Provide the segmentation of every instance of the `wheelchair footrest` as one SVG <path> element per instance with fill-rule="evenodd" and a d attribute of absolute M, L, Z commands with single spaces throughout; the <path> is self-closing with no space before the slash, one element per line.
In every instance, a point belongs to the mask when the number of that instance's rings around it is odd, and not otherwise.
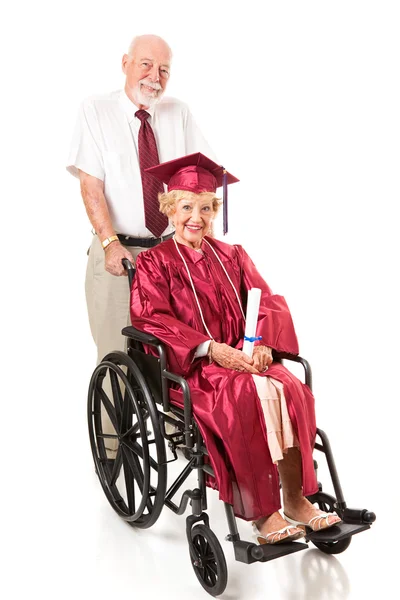
<path fill-rule="evenodd" d="M 260 545 L 240 540 L 233 542 L 234 548 L 235 558 L 237 561 L 249 564 L 256 562 L 266 562 L 298 551 L 307 549 L 308 547 L 307 543 L 294 542 L 284 542 L 276 544 L 264 544 Z"/>
<path fill-rule="evenodd" d="M 352 536 L 365 530 L 370 529 L 370 524 L 365 524 L 361 525 L 351 524 L 344 522 L 324 530 L 313 532 L 308 529 L 306 533 L 306 540 L 308 541 L 325 543 L 338 541 Z"/>

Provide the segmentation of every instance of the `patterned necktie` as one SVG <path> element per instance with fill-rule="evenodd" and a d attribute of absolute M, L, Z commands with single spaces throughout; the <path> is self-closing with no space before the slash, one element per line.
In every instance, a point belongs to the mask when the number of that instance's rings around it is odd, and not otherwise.
<path fill-rule="evenodd" d="M 139 158 L 142 182 L 145 217 L 145 225 L 155 237 L 159 237 L 166 228 L 168 224 L 168 218 L 159 211 L 158 193 L 163 192 L 164 190 L 163 184 L 153 176 L 145 172 L 145 169 L 159 164 L 159 160 L 156 142 L 152 128 L 147 120 L 150 115 L 144 110 L 139 110 L 134 114 L 141 122 L 138 138 L 139 152 Z"/>

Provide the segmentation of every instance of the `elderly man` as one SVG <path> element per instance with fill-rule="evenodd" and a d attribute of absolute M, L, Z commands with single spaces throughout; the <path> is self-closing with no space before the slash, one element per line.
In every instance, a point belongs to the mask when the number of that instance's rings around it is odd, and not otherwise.
<path fill-rule="evenodd" d="M 86 295 L 91 331 L 97 347 L 99 362 L 109 351 L 125 349 L 125 342 L 120 330 L 129 323 L 129 291 L 121 260 L 126 257 L 133 262 L 142 250 L 153 247 L 173 234 L 166 217 L 158 211 L 158 193 L 163 191 L 163 186 L 152 176 L 145 173 L 144 169 L 180 156 L 200 151 L 209 156 L 214 156 L 186 105 L 176 99 L 163 97 L 170 76 L 172 51 L 164 40 L 154 35 L 144 35 L 135 38 L 122 58 L 122 69 L 126 77 L 124 89 L 104 95 L 87 98 L 81 105 L 67 168 L 69 172 L 80 179 L 81 192 L 87 213 L 95 233 L 89 252 L 86 279 Z"/>

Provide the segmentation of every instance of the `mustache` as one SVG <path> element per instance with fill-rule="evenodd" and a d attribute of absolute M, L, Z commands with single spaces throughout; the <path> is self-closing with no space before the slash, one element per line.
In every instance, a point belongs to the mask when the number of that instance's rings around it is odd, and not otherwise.
<path fill-rule="evenodd" d="M 146 79 L 142 79 L 144 80 L 140 80 L 139 83 L 141 85 L 143 84 L 157 91 L 161 90 L 162 88 L 160 84 L 156 82 L 151 82 Z"/>

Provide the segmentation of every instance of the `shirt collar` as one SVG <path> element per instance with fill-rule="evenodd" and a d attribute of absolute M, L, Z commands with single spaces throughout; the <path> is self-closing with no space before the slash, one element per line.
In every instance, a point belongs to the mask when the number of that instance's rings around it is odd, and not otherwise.
<path fill-rule="evenodd" d="M 119 95 L 119 100 L 122 106 L 127 118 L 130 124 L 135 118 L 135 114 L 140 108 L 134 104 L 129 98 L 126 93 L 125 90 L 121 90 L 120 97 Z M 150 114 L 151 118 L 153 118 L 155 109 L 155 105 L 145 110 Z"/>

